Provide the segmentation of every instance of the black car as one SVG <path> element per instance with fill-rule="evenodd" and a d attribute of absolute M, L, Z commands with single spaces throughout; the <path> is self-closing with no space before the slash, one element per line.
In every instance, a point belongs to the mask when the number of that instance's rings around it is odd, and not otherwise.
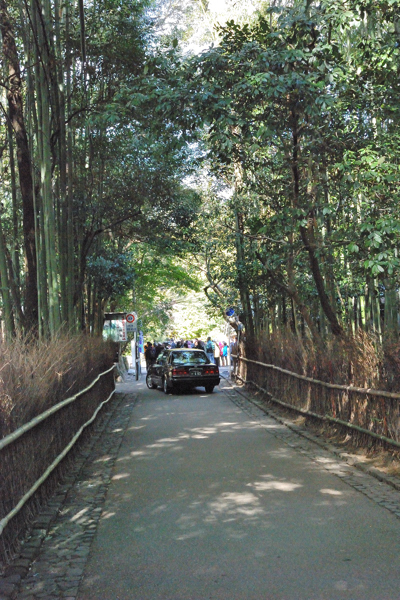
<path fill-rule="evenodd" d="M 204 386 L 207 393 L 212 393 L 215 386 L 219 384 L 220 380 L 218 366 L 210 363 L 206 354 L 203 350 L 183 348 L 176 348 L 174 349 L 166 349 L 159 355 L 156 362 L 149 367 L 146 379 L 147 385 L 151 390 L 161 386 L 166 394 L 170 392 L 175 388 L 194 388 L 198 386 Z"/>

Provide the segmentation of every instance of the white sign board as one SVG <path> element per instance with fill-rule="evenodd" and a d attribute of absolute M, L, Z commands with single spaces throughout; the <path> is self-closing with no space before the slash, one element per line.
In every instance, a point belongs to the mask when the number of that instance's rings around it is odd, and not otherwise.
<path fill-rule="evenodd" d="M 127 332 L 132 332 L 137 331 L 137 315 L 135 312 L 131 312 L 126 315 Z"/>
<path fill-rule="evenodd" d="M 123 319 L 121 320 L 113 321 L 114 324 L 115 322 L 116 329 L 116 333 L 117 341 L 122 342 L 128 341 L 127 340 L 127 326 L 126 321 L 127 320 Z"/>
<path fill-rule="evenodd" d="M 126 318 L 127 332 L 133 332 L 137 331 L 137 315 L 134 311 L 130 313 L 126 314 Z"/>

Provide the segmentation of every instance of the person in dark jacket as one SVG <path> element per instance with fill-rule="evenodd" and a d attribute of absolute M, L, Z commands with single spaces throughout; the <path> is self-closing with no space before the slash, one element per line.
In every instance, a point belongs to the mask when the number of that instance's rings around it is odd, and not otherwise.
<path fill-rule="evenodd" d="M 230 348 L 232 364 L 232 374 L 236 373 L 237 363 L 238 345 L 237 340 L 237 336 L 234 336 L 233 340 L 231 343 Z"/>
<path fill-rule="evenodd" d="M 145 355 L 146 365 L 146 366 L 147 371 L 151 365 L 155 363 L 156 359 L 156 349 L 151 342 L 147 342 L 147 347 L 144 354 Z"/>

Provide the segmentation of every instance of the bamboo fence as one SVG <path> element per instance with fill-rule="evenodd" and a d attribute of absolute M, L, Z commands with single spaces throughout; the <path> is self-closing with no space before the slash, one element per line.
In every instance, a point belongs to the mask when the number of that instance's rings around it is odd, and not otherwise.
<path fill-rule="evenodd" d="M 353 431 L 353 438 L 356 443 L 371 445 L 372 438 L 400 449 L 400 394 L 384 391 L 332 384 L 314 379 L 286 370 L 274 365 L 238 356 L 234 358 L 237 362 L 236 376 L 246 384 L 252 385 L 266 393 L 271 400 L 285 407 L 298 412 L 306 416 L 333 423 Z"/>
<path fill-rule="evenodd" d="M 62 476 L 68 473 L 68 460 L 64 460 L 84 431 L 95 419 L 102 406 L 110 400 L 115 390 L 114 375 L 115 365 L 99 375 L 88 387 L 71 397 L 55 405 L 7 436 L 0 440 L 0 562 L 7 563 L 13 556 L 19 542 L 26 534 L 29 523 L 55 490 Z"/>

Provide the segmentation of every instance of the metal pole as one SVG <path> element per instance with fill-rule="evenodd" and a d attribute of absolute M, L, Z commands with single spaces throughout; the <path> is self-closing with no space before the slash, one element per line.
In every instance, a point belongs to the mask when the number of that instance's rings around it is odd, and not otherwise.
<path fill-rule="evenodd" d="M 140 367 L 139 360 L 139 356 L 137 338 L 137 330 L 135 330 L 134 333 L 135 361 L 135 380 L 138 381 L 139 377 L 139 371 Z"/>

